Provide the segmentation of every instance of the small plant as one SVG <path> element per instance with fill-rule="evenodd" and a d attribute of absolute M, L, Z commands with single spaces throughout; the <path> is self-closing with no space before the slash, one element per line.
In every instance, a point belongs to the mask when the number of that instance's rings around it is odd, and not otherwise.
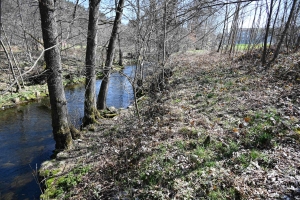
<path fill-rule="evenodd" d="M 191 129 L 187 127 L 184 127 L 180 129 L 179 130 L 178 132 L 183 135 L 188 137 L 189 138 L 197 138 L 198 136 L 198 131 L 194 129 Z"/>
<path fill-rule="evenodd" d="M 251 150 L 250 154 L 251 160 L 256 160 L 263 157 L 263 154 L 260 152 L 256 150 Z"/>
<path fill-rule="evenodd" d="M 90 168 L 90 166 L 78 166 L 80 167 L 76 167 L 73 169 L 67 174 L 58 178 L 52 177 L 47 179 L 46 184 L 47 188 L 43 195 L 41 195 L 41 199 L 57 198 L 66 193 L 70 191 L 72 187 L 76 186 L 77 184 L 81 182 L 81 179 L 83 175 L 89 172 Z"/>
<path fill-rule="evenodd" d="M 179 133 L 183 134 L 184 135 L 188 134 L 190 131 L 187 127 L 182 127 L 184 128 L 179 129 Z"/>
<path fill-rule="evenodd" d="M 271 141 L 271 140 L 273 137 L 270 133 L 266 132 L 262 132 L 264 133 L 258 135 L 257 140 L 259 146 L 269 145 Z"/>
<path fill-rule="evenodd" d="M 261 111 L 256 112 L 252 114 L 252 116 L 248 117 L 252 119 L 249 121 L 249 125 L 247 129 L 247 133 L 242 142 L 247 148 L 268 148 L 274 145 L 275 144 L 271 142 L 273 138 L 275 138 L 279 131 L 281 134 L 285 132 L 287 128 L 285 127 L 278 127 L 279 122 L 281 121 L 281 117 L 280 116 L 275 110 L 270 109 L 266 111 L 265 112 Z"/>
<path fill-rule="evenodd" d="M 236 142 L 232 141 L 230 141 L 228 146 L 224 145 L 220 142 L 216 143 L 216 147 L 221 153 L 221 155 L 219 156 L 223 157 L 230 158 L 234 152 L 238 151 L 239 147 L 239 146 Z"/>
<path fill-rule="evenodd" d="M 193 154 L 197 156 L 200 159 L 198 160 L 202 160 L 203 165 L 208 167 L 211 166 L 215 165 L 215 161 L 214 163 L 215 157 L 213 151 L 210 149 L 206 149 L 206 148 L 201 146 L 197 146 L 197 147 L 193 152 Z"/>
<path fill-rule="evenodd" d="M 214 95 L 214 93 L 208 93 L 207 98 L 212 98 Z"/>
<path fill-rule="evenodd" d="M 202 94 L 201 93 L 197 93 L 194 97 L 194 99 L 198 99 L 197 98 L 202 96 Z"/>
<path fill-rule="evenodd" d="M 227 199 L 235 199 L 235 193 L 236 193 L 234 188 L 230 188 L 223 190 L 222 190 L 218 188 L 215 189 L 209 192 L 208 197 L 208 199 L 212 200 Z"/>
<path fill-rule="evenodd" d="M 182 141 L 176 141 L 175 144 L 180 150 L 185 150 L 185 146 L 186 146 L 184 142 Z"/>
<path fill-rule="evenodd" d="M 229 81 L 225 83 L 225 86 L 230 87 L 234 84 L 233 83 L 232 81 Z"/>
<path fill-rule="evenodd" d="M 207 162 L 203 165 L 206 167 L 215 167 L 216 166 L 216 162 L 214 161 L 211 161 Z"/>
<path fill-rule="evenodd" d="M 241 154 L 237 159 L 240 164 L 241 164 L 243 168 L 247 168 L 250 164 L 250 159 L 248 155 L 246 154 Z"/>

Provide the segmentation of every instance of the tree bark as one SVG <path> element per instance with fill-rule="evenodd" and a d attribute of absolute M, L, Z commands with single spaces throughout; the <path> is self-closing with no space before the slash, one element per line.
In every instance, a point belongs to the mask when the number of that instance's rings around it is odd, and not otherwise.
<path fill-rule="evenodd" d="M 46 68 L 49 74 L 47 81 L 50 99 L 53 133 L 56 143 L 55 147 L 57 150 L 68 149 L 72 148 L 72 139 L 68 122 L 68 117 L 67 104 L 65 96 L 64 89 L 62 82 L 62 70 L 60 52 L 58 47 L 57 36 L 57 26 L 55 16 L 55 9 L 54 0 L 39 0 L 39 7 L 41 18 L 42 36 L 43 34 L 44 48 L 46 49 L 54 46 L 54 47 L 45 52 L 45 56 Z"/>
<path fill-rule="evenodd" d="M 2 40 L 2 33 L 1 35 L 2 31 L 2 1 L 0 0 L 0 40 Z"/>
<path fill-rule="evenodd" d="M 96 59 L 97 37 L 97 25 L 98 21 L 100 0 L 90 0 L 89 3 L 89 14 L 88 33 L 87 37 L 86 58 L 86 77 L 85 88 L 86 88 L 85 92 L 84 111 L 83 126 L 86 126 L 90 124 L 93 124 L 98 115 L 98 112 L 96 107 L 95 86 L 96 82 L 95 69 Z"/>
<path fill-rule="evenodd" d="M 118 38 L 119 52 L 119 59 L 118 64 L 121 66 L 123 66 L 123 55 L 121 47 L 121 42 L 120 37 L 118 32 Z"/>
<path fill-rule="evenodd" d="M 119 0 L 119 2 L 117 8 L 112 31 L 108 47 L 106 61 L 103 73 L 104 73 L 104 77 L 101 83 L 101 85 L 97 101 L 97 107 L 100 111 L 106 108 L 106 100 L 108 87 L 110 72 L 110 70 L 112 66 L 113 59 L 115 46 L 118 32 L 123 12 L 123 9 L 125 0 Z"/>

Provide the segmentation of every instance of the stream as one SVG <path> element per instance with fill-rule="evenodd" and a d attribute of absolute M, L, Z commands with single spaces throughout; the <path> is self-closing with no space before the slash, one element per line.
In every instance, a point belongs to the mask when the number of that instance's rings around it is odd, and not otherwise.
<path fill-rule="evenodd" d="M 5 110 L 0 112 L 0 199 L 6 200 L 15 199 L 39 199 L 41 191 L 35 179 L 34 171 L 38 170 L 42 162 L 50 159 L 55 146 L 52 133 L 50 110 L 46 105 L 49 100 L 46 98 L 37 102 L 33 102 L 22 106 Z M 107 97 L 107 107 L 113 106 L 116 108 L 126 108 L 133 102 L 133 95 L 132 88 L 126 77 L 123 76 L 118 73 L 112 73 L 110 79 Z M 83 116 L 84 104 L 84 85 L 71 88 L 65 89 L 66 96 L 68 104 L 69 119 L 77 128 L 81 124 L 81 120 Z M 126 66 L 122 73 L 133 78 L 135 66 Z M 98 94 L 101 82 L 101 80 L 97 80 L 96 85 L 97 90 L 95 94 Z"/>

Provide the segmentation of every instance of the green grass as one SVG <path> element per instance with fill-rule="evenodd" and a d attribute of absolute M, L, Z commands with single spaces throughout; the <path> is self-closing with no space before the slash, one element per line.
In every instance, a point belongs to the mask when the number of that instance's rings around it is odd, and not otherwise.
<path fill-rule="evenodd" d="M 201 50 L 197 49 L 199 50 L 193 49 L 195 50 L 190 50 L 186 52 L 189 53 L 194 53 L 198 54 L 205 53 L 208 51 L 206 50 Z"/>
<path fill-rule="evenodd" d="M 248 48 L 251 48 L 258 49 L 264 46 L 262 45 L 264 44 L 236 44 L 235 47 L 235 49 L 240 50 L 244 51 L 242 50 L 248 50 Z"/>
<path fill-rule="evenodd" d="M 72 188 L 81 182 L 82 178 L 82 176 L 89 172 L 90 170 L 90 166 L 78 166 L 74 168 L 67 174 L 58 178 L 54 177 L 50 177 L 46 180 L 46 184 L 47 188 L 44 192 L 40 197 L 42 199 L 57 199 L 55 198 L 63 199 L 67 199 L 69 194 L 68 194 L 71 189 Z M 51 174 L 47 172 L 49 175 Z M 57 171 L 54 172 L 57 173 Z M 54 176 L 54 175 L 55 174 L 51 175 Z M 64 197 L 62 196 L 65 195 Z"/>
<path fill-rule="evenodd" d="M 219 189 L 217 189 L 210 191 L 208 195 L 208 199 L 212 200 L 229 199 L 235 199 L 235 193 L 236 193 L 234 188 L 227 188 L 223 190 Z"/>
<path fill-rule="evenodd" d="M 284 134 L 287 130 L 287 128 L 282 126 L 278 128 L 278 125 L 282 120 L 279 113 L 274 109 L 269 109 L 267 110 L 256 111 L 250 115 L 251 121 L 250 120 L 249 125 L 246 129 L 246 133 L 243 139 L 242 140 L 243 145 L 247 148 L 269 148 L 273 146 L 274 145 L 272 141 L 274 139 L 275 139 L 279 132 L 281 133 L 279 134 Z"/>

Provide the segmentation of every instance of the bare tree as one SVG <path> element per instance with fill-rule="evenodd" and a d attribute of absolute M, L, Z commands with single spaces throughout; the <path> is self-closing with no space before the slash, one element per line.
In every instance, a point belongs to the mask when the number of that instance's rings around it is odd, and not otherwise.
<path fill-rule="evenodd" d="M 97 38 L 97 31 L 99 11 L 100 0 L 89 0 L 89 16 L 88 33 L 87 37 L 86 56 L 86 77 L 85 88 L 86 88 L 85 92 L 84 111 L 83 126 L 86 126 L 95 122 L 95 118 L 98 116 L 98 112 L 96 107 L 95 86 L 96 81 L 95 70 L 96 60 Z"/>
<path fill-rule="evenodd" d="M 119 0 L 116 10 L 116 14 L 112 30 L 108 47 L 105 65 L 103 72 L 104 73 L 104 77 L 101 83 L 100 91 L 99 92 L 97 102 L 97 107 L 100 111 L 106 108 L 106 100 L 108 87 L 110 72 L 112 65 L 114 55 L 114 51 L 116 42 L 121 20 L 122 17 L 124 4 L 125 0 Z"/>
<path fill-rule="evenodd" d="M 279 42 L 277 44 L 276 49 L 274 53 L 273 58 L 270 60 L 269 64 L 275 61 L 278 56 L 281 46 L 285 37 L 286 37 L 287 33 L 288 30 L 293 16 L 294 14 L 295 8 L 298 2 L 298 0 L 293 0 L 291 9 L 290 10 L 289 16 L 286 23 L 283 31 L 280 36 Z"/>
<path fill-rule="evenodd" d="M 274 0 L 271 0 L 269 8 L 267 8 L 267 21 L 265 34 L 264 38 L 263 49 L 261 60 L 262 64 L 265 65 L 266 63 L 267 46 L 267 44 L 268 40 L 267 42 L 269 36 L 269 32 L 270 26 L 272 15 L 274 4 Z M 268 5 L 268 2 L 265 4 Z"/>
<path fill-rule="evenodd" d="M 39 0 L 39 7 L 41 18 L 41 23 L 44 45 L 45 49 L 51 48 L 45 52 L 46 69 L 48 74 L 47 83 L 49 92 L 51 108 L 52 125 L 53 129 L 54 138 L 56 142 L 56 149 L 70 149 L 72 146 L 72 139 L 68 121 L 67 103 L 62 82 L 62 70 L 60 52 L 58 47 L 57 36 L 57 26 L 55 16 L 55 0 Z"/>

